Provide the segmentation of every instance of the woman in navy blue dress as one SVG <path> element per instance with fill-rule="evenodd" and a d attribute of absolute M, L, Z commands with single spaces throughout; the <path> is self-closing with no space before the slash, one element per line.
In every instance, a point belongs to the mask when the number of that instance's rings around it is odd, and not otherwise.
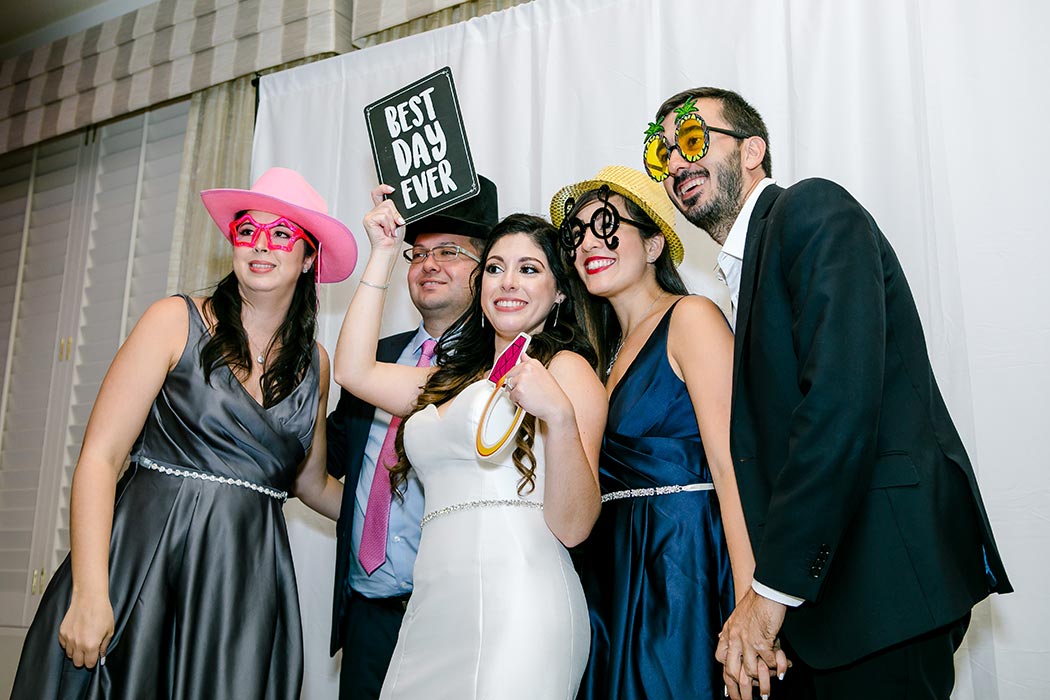
<path fill-rule="evenodd" d="M 562 243 L 586 290 L 585 310 L 611 402 L 599 465 L 603 510 L 577 561 L 591 613 L 592 651 L 579 696 L 586 699 L 705 698 L 723 697 L 722 671 L 714 656 L 718 633 L 733 607 L 735 591 L 749 587 L 754 566 L 729 452 L 729 431 L 733 338 L 722 312 L 707 298 L 688 295 L 675 266 L 683 260 L 683 248 L 673 228 L 674 210 L 661 187 L 636 170 L 621 166 L 603 168 L 596 178 L 563 188 L 552 200 L 551 214 L 562 235 Z"/>

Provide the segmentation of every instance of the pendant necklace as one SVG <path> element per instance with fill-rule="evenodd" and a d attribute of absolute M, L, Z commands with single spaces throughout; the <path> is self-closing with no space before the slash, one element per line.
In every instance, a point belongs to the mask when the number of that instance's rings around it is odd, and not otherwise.
<path fill-rule="evenodd" d="M 265 361 L 265 355 L 264 351 L 260 351 L 257 355 L 255 359 L 258 364 L 263 365 Z M 251 353 L 252 342 L 251 338 L 245 334 L 248 339 L 249 350 Z"/>
<path fill-rule="evenodd" d="M 608 364 L 606 374 L 609 375 L 618 358 L 620 351 L 633 332 L 645 321 L 657 302 L 667 294 L 662 290 L 652 301 L 640 317 L 638 324 L 632 330 L 625 334 L 622 334 L 616 345 Z"/>

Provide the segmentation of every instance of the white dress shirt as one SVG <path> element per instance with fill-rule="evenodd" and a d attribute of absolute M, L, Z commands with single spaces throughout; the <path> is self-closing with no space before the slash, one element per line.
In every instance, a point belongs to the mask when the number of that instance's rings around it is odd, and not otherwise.
<path fill-rule="evenodd" d="M 719 277 L 729 287 L 732 310 L 732 324 L 735 330 L 736 315 L 738 306 L 743 258 L 749 222 L 758 198 L 764 189 L 776 181 L 770 178 L 763 178 L 750 193 L 737 217 L 717 258 Z"/>

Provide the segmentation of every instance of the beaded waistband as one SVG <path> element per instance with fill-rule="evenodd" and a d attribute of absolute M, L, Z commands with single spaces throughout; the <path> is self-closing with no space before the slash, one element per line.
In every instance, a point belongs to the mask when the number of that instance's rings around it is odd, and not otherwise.
<path fill-rule="evenodd" d="M 602 503 L 621 499 L 642 497 L 659 496 L 673 494 L 683 492 L 713 490 L 714 486 L 713 483 L 695 483 L 697 484 L 663 486 L 657 487 L 640 488 L 616 491 L 605 494 L 601 497 Z"/>
<path fill-rule="evenodd" d="M 421 522 L 421 527 L 425 525 L 435 518 L 450 514 L 454 512 L 485 507 L 525 507 L 542 509 L 543 505 L 541 502 L 532 501 L 521 499 L 488 499 L 486 500 L 475 500 L 456 504 L 444 507 L 430 512 L 425 515 Z"/>
<path fill-rule="evenodd" d="M 289 496 L 287 492 L 239 479 L 234 479 L 194 470 L 177 469 L 161 465 L 146 457 L 138 457 L 136 460 L 141 467 L 167 475 L 209 481 L 249 489 L 270 497 L 281 502 L 285 502 Z"/>

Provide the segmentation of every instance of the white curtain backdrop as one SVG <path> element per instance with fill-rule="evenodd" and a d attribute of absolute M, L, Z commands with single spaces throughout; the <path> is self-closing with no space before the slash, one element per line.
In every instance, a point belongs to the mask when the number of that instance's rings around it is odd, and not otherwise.
<path fill-rule="evenodd" d="M 477 170 L 498 183 L 501 214 L 522 211 L 546 214 L 549 198 L 561 185 L 593 175 L 604 164 L 638 165 L 645 126 L 662 99 L 685 88 L 711 84 L 738 90 L 760 110 L 769 125 L 774 175 L 782 185 L 817 174 L 840 182 L 868 207 L 901 257 L 919 304 L 940 386 L 973 458 L 1002 553 L 1018 592 L 980 605 L 958 660 L 957 700 L 1050 696 L 1049 600 L 1042 585 L 1050 573 L 1050 491 L 1045 478 L 1048 450 L 1036 437 L 1050 429 L 1050 315 L 1046 310 L 1050 285 L 1042 267 L 1050 254 L 1046 225 L 1039 223 L 1036 184 L 1050 158 L 1044 123 L 1050 107 L 1045 71 L 1050 52 L 1042 30 L 1050 21 L 1050 6 L 1036 0 L 883 0 L 877 3 L 836 3 L 819 0 L 537 0 L 530 4 L 263 78 L 253 157 L 254 176 L 274 164 L 298 169 L 323 193 L 336 215 L 356 228 L 370 206 L 369 191 L 376 183 L 363 117 L 363 106 L 442 66 L 451 65 Z M 295 503 L 287 508 L 298 570 L 307 646 L 306 698 L 334 698 L 338 665 L 327 657 L 334 544 L 332 526 Z M 684 271 L 692 289 L 724 303 L 725 294 L 711 274 L 716 249 L 704 234 L 679 221 L 688 251 Z M 323 291 L 321 339 L 331 352 L 356 278 Z M 384 332 L 408 329 L 418 321 L 404 289 L 394 284 L 384 321 Z"/>

